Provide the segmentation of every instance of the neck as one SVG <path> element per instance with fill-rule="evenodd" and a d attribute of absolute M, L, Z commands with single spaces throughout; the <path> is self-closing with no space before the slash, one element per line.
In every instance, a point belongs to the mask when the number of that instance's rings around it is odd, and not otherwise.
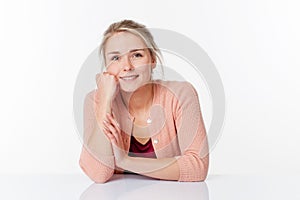
<path fill-rule="evenodd" d="M 129 111 L 133 111 L 135 113 L 139 112 L 143 112 L 147 109 L 152 105 L 154 95 L 153 94 L 153 84 L 148 84 L 144 86 L 133 92 L 127 92 L 121 91 L 121 94 L 125 104 Z"/>

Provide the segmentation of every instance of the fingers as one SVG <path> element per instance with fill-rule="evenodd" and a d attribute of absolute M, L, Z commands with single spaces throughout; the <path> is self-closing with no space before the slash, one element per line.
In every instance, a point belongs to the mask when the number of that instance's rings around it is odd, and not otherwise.
<path fill-rule="evenodd" d="M 104 127 L 104 131 L 112 141 L 113 142 L 116 144 L 119 144 L 120 140 L 120 128 L 118 124 L 114 118 L 109 114 L 107 114 L 107 120 L 104 120 L 103 123 Z"/>
<path fill-rule="evenodd" d="M 115 128 L 108 122 L 107 121 L 103 121 L 104 127 L 104 131 L 109 138 L 113 140 L 111 141 L 115 144 L 118 144 L 119 141 L 118 138 Z"/>
<path fill-rule="evenodd" d="M 108 128 L 104 127 L 103 130 L 103 131 L 108 138 L 114 146 L 115 144 L 116 146 L 117 142 L 115 136 L 110 132 Z"/>
<path fill-rule="evenodd" d="M 114 118 L 111 114 L 107 113 L 106 115 L 109 120 L 112 124 L 117 130 L 119 133 L 120 131 L 120 127 L 116 120 Z"/>
<path fill-rule="evenodd" d="M 102 72 L 104 73 L 100 73 L 96 74 L 95 78 L 97 83 L 99 82 L 102 76 L 105 76 L 115 78 L 113 79 L 118 80 L 116 76 L 108 72 Z"/>
<path fill-rule="evenodd" d="M 119 81 L 117 77 L 117 76 L 111 74 L 107 72 L 102 72 L 104 73 L 98 74 L 96 76 L 96 84 L 98 89 L 101 88 L 102 92 L 110 97 L 114 97 L 119 91 Z"/>

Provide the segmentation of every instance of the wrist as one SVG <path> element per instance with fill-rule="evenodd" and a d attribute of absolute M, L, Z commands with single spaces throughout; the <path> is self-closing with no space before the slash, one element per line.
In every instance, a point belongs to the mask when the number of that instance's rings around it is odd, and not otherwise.
<path fill-rule="evenodd" d="M 131 156 L 130 158 L 127 154 L 123 154 L 121 157 L 117 158 L 115 156 L 116 160 L 115 159 L 117 167 L 119 167 L 125 170 L 129 170 L 127 169 L 128 167 L 128 163 L 130 163 L 130 160 Z"/>
<path fill-rule="evenodd" d="M 97 89 L 96 92 L 96 94 L 99 100 L 99 103 L 109 103 L 111 102 L 113 98 L 112 95 L 107 92 L 104 91 L 100 89 Z"/>

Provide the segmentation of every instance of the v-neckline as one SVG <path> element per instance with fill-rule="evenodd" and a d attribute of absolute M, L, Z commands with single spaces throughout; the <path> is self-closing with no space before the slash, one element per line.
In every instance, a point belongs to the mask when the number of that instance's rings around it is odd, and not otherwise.
<path fill-rule="evenodd" d="M 140 144 L 140 145 L 145 146 L 148 144 L 151 139 L 150 136 L 148 139 L 144 144 L 142 143 L 138 140 L 132 135 L 131 136 L 132 138 L 130 139 L 133 139 Z"/>

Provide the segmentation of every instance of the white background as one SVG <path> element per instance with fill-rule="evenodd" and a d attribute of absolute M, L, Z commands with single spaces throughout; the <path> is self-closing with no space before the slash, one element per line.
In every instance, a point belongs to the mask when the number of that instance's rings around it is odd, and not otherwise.
<path fill-rule="evenodd" d="M 300 71 L 300 22 L 300 3 L 296 0 L 261 0 L 243 1 L 239 0 L 181 1 L 162 1 L 158 0 L 146 1 L 105 1 L 77 0 L 69 1 L 51 0 L 0 1 L 0 28 L 1 32 L 0 55 L 0 89 L 1 93 L 0 114 L 1 131 L 0 146 L 0 173 L 82 173 L 78 165 L 81 144 L 74 127 L 72 108 L 74 83 L 82 64 L 90 53 L 100 44 L 102 33 L 110 23 L 124 19 L 133 19 L 150 27 L 169 29 L 184 34 L 198 43 L 208 54 L 216 65 L 224 84 L 226 96 L 226 122 L 219 142 L 211 155 L 210 174 L 300 174 L 299 144 L 300 134 L 299 122 L 300 82 L 298 78 Z"/>

